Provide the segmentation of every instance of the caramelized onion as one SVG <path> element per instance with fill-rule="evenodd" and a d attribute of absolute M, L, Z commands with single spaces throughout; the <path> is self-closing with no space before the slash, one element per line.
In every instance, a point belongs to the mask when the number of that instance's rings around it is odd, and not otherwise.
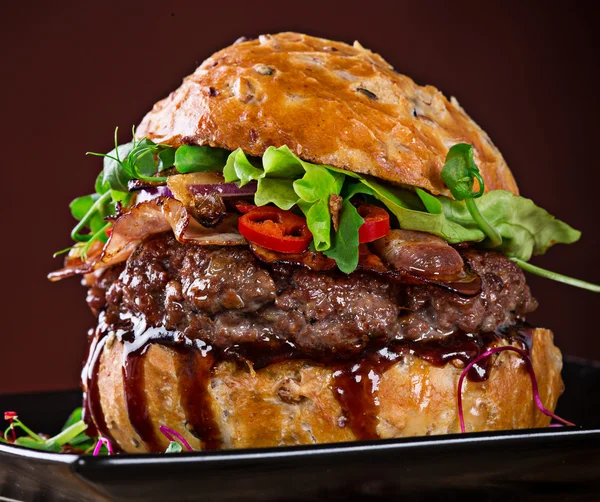
<path fill-rule="evenodd" d="M 405 230 L 392 230 L 388 235 L 373 242 L 373 248 L 385 263 L 389 265 L 392 269 L 406 271 L 427 279 L 443 280 L 447 279 L 458 280 L 464 277 L 464 263 L 459 253 L 444 240 L 439 237 L 422 232 Z"/>
<path fill-rule="evenodd" d="M 172 230 L 177 240 L 182 243 L 192 243 L 202 245 L 242 245 L 246 243 L 245 239 L 240 235 L 237 229 L 237 215 L 230 214 L 225 217 L 220 225 L 213 229 L 204 227 L 192 218 L 184 205 L 179 200 L 165 197 L 158 198 L 133 206 L 130 211 L 117 219 L 110 238 L 104 249 L 101 259 L 104 266 L 111 265 L 125 260 L 137 245 L 147 236 L 166 231 Z"/>
<path fill-rule="evenodd" d="M 203 186 L 216 186 L 224 180 L 221 174 L 212 172 L 205 173 L 192 173 L 180 175 L 174 175 L 169 177 L 167 183 L 170 190 L 175 198 L 182 202 L 188 211 L 201 226 L 205 227 L 214 228 L 220 224 L 226 216 L 227 212 L 225 205 L 221 196 L 216 190 L 203 193 L 197 193 L 190 188 L 198 186 L 198 182 L 203 182 Z"/>

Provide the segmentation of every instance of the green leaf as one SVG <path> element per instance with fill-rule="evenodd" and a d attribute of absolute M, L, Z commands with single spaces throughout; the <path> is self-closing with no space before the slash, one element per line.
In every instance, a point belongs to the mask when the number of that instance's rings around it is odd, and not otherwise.
<path fill-rule="evenodd" d="M 122 166 L 118 164 L 107 170 L 105 166 L 103 173 L 103 182 L 106 183 L 114 190 L 125 192 L 128 190 L 128 182 L 134 178 L 131 176 L 121 167 Z"/>
<path fill-rule="evenodd" d="M 358 265 L 359 253 L 359 228 L 363 224 L 364 220 L 350 201 L 350 196 L 343 200 L 340 216 L 338 231 L 334 235 L 331 248 L 323 252 L 325 255 L 335 260 L 338 267 L 341 271 L 348 274 L 354 271 Z"/>
<path fill-rule="evenodd" d="M 228 156 L 223 172 L 226 182 L 239 182 L 239 187 L 243 186 L 249 182 L 263 177 L 264 171 L 262 168 L 256 167 L 251 163 L 241 149 L 237 149 Z"/>
<path fill-rule="evenodd" d="M 430 213 L 425 210 L 425 206 L 415 194 L 402 189 L 387 187 L 369 178 L 362 180 L 373 192 L 374 196 L 383 203 L 391 213 L 395 215 L 402 229 L 423 231 L 437 235 L 452 243 L 457 243 L 467 241 L 479 241 L 485 237 L 478 227 L 473 229 L 464 227 L 450 220 L 442 213 Z M 433 201 L 428 201 L 431 207 L 434 208 Z"/>
<path fill-rule="evenodd" d="M 45 441 L 48 443 L 52 443 L 61 446 L 68 443 L 74 439 L 87 429 L 87 425 L 83 420 L 79 420 L 68 427 L 55 436 Z"/>
<path fill-rule="evenodd" d="M 88 436 L 84 433 L 82 433 L 67 443 L 72 446 L 76 446 L 84 450 L 94 446 L 96 440 Z"/>
<path fill-rule="evenodd" d="M 82 407 L 80 407 L 73 410 L 73 411 L 63 426 L 61 430 L 63 431 L 78 422 L 82 420 Z"/>
<path fill-rule="evenodd" d="M 485 188 L 483 179 L 474 161 L 472 145 L 462 143 L 453 146 L 449 151 L 447 155 L 445 164 L 441 171 L 441 177 L 449 188 L 455 199 L 459 201 L 466 200 L 466 206 L 473 219 L 486 236 L 486 244 L 492 248 L 499 248 L 502 244 L 502 238 L 498 231 L 479 210 L 479 208 L 475 200 L 483 195 Z M 479 183 L 479 190 L 477 193 L 471 192 L 476 178 Z"/>
<path fill-rule="evenodd" d="M 293 185 L 294 181 L 290 179 L 283 179 L 261 178 L 258 180 L 257 191 L 254 200 L 256 205 L 261 206 L 269 203 L 273 203 L 278 207 L 285 210 L 292 208 L 298 202 L 298 198 Z"/>
<path fill-rule="evenodd" d="M 183 173 L 211 171 L 219 170 L 223 169 L 227 162 L 229 151 L 219 148 L 215 148 L 208 146 L 201 146 L 183 145 L 177 149 L 175 153 L 174 164 L 178 172 Z"/>
<path fill-rule="evenodd" d="M 109 190 L 111 189 L 110 185 L 104 178 L 104 174 L 102 170 L 97 177 L 96 179 L 95 186 L 95 192 L 101 195 L 105 193 Z"/>
<path fill-rule="evenodd" d="M 171 167 L 175 165 L 176 149 L 169 147 L 165 147 L 158 155 L 159 160 L 158 167 L 158 171 L 160 172 Z"/>
<path fill-rule="evenodd" d="M 119 146 L 104 156 L 103 165 L 103 183 L 109 184 L 112 189 L 125 192 L 128 191 L 127 182 L 133 178 L 133 172 L 128 173 L 123 166 L 123 164 L 117 160 L 117 158 L 124 161 L 133 149 L 135 143 L 132 142 Z"/>
<path fill-rule="evenodd" d="M 123 192 L 116 190 L 111 190 L 111 196 L 113 201 L 116 202 L 121 202 L 122 206 L 127 206 L 132 198 L 134 194 L 127 192 Z"/>
<path fill-rule="evenodd" d="M 87 215 L 87 220 L 84 225 L 86 227 L 90 229 L 92 233 L 95 233 L 106 224 L 104 217 L 111 213 L 112 208 L 113 207 L 106 203 L 97 207 L 91 214 L 90 211 L 94 205 L 100 198 L 100 194 L 93 194 L 81 197 L 74 200 L 70 203 L 71 212 L 74 218 L 81 222 Z"/>
<path fill-rule="evenodd" d="M 329 210 L 328 200 L 322 199 L 313 204 L 299 200 L 298 205 L 305 215 L 309 229 L 313 236 L 314 246 L 317 251 L 323 251 L 330 248 L 331 242 L 331 216 Z"/>
<path fill-rule="evenodd" d="M 322 166 L 328 169 L 329 171 L 345 175 L 346 176 L 351 177 L 357 179 L 362 179 L 361 175 L 348 170 L 338 168 L 331 166 Z"/>
<path fill-rule="evenodd" d="M 350 198 L 357 194 L 361 194 L 370 196 L 374 196 L 374 191 L 362 182 L 346 182 L 340 194 L 345 198 Z"/>
<path fill-rule="evenodd" d="M 483 185 L 483 181 L 480 175 L 479 170 L 474 161 L 472 144 L 460 143 L 451 147 L 446 157 L 445 164 L 441 171 L 441 177 L 450 190 L 456 200 L 462 200 L 479 197 L 483 194 L 484 189 Z M 478 193 L 472 193 L 475 177 L 479 180 L 480 187 Z"/>
<path fill-rule="evenodd" d="M 537 206 L 531 200 L 500 190 L 495 190 L 485 194 L 476 201 L 480 212 L 497 230 L 502 238 L 502 243 L 498 250 L 512 257 L 528 261 L 532 254 L 543 254 L 555 243 L 572 243 L 579 239 L 580 233 Z M 420 189 L 416 190 L 426 211 L 410 209 L 406 206 L 413 203 L 401 194 L 399 190 L 387 188 L 371 180 L 363 180 L 373 190 L 374 194 L 398 219 L 401 228 L 426 232 L 439 236 L 451 243 L 468 242 L 481 242 L 485 246 L 489 245 L 485 234 L 473 218 L 464 201 L 458 201 L 442 196 L 434 196 Z"/>
<path fill-rule="evenodd" d="M 346 177 L 339 173 L 331 172 L 323 166 L 310 164 L 303 162 L 305 173 L 303 177 L 293 183 L 294 190 L 300 199 L 298 205 L 306 217 L 308 226 L 313 236 L 315 250 L 323 251 L 331 247 L 331 216 L 329 208 L 329 200 L 332 194 L 339 195 Z"/>
<path fill-rule="evenodd" d="M 149 140 L 144 140 L 139 144 L 142 146 L 137 146 L 129 155 L 127 159 L 130 166 L 132 166 L 134 173 L 140 177 L 150 177 L 157 173 L 158 166 L 154 156 L 155 152 L 154 144 L 150 145 L 146 142 Z"/>
<path fill-rule="evenodd" d="M 503 239 L 500 248 L 495 248 L 508 256 L 527 261 L 534 255 L 544 254 L 553 245 L 559 243 L 570 244 L 576 242 L 580 238 L 581 233 L 534 204 L 532 200 L 501 190 L 495 190 L 487 193 L 477 200 L 478 209 L 481 213 L 497 230 Z M 446 218 L 464 226 L 475 229 L 476 225 L 464 203 L 440 196 L 440 200 Z M 480 229 L 481 236 L 486 237 Z"/>
<path fill-rule="evenodd" d="M 96 212 L 90 219 L 88 223 L 88 225 L 92 233 L 94 234 L 97 232 L 106 225 L 107 222 L 104 220 L 104 216 L 101 212 Z"/>
<path fill-rule="evenodd" d="M 172 453 L 178 453 L 182 452 L 182 446 L 177 443 L 178 442 L 171 441 L 169 444 L 168 448 L 166 449 L 165 453 L 169 454 Z"/>
<path fill-rule="evenodd" d="M 443 214 L 443 209 L 442 204 L 439 199 L 425 191 L 419 188 L 416 188 L 416 193 L 421 200 L 424 205 L 427 212 L 434 214 Z"/>
<path fill-rule="evenodd" d="M 296 179 L 304 175 L 306 163 L 302 161 L 291 152 L 287 146 L 283 146 L 279 148 L 268 147 L 263 156 L 262 161 L 264 167 L 265 175 L 270 177 Z"/>
<path fill-rule="evenodd" d="M 338 173 L 333 174 L 322 166 L 305 163 L 305 174 L 301 179 L 294 182 L 294 189 L 297 194 L 304 202 L 315 203 L 323 199 L 329 199 L 330 195 L 334 194 L 339 195 L 344 180 L 344 176 Z"/>
<path fill-rule="evenodd" d="M 57 452 L 57 453 L 61 451 L 61 446 L 53 442 L 48 442 L 46 441 L 40 442 L 30 437 L 18 437 L 14 444 L 32 449 L 50 452 Z"/>
<path fill-rule="evenodd" d="M 94 204 L 100 197 L 98 194 L 91 194 L 74 199 L 70 204 L 69 207 L 74 218 L 79 221 L 83 219 L 86 214 L 87 214 Z"/>
<path fill-rule="evenodd" d="M 86 450 L 94 446 L 95 440 L 86 435 L 85 432 L 81 432 L 67 443 L 72 446 L 76 446 L 81 449 Z M 64 431 L 77 424 L 82 422 L 82 408 L 80 407 L 74 410 L 69 417 L 61 430 Z"/>

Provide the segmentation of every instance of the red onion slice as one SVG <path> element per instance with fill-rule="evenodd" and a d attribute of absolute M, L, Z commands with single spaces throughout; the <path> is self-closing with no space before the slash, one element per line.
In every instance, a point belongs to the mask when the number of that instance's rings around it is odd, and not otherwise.
<path fill-rule="evenodd" d="M 257 182 L 254 181 L 247 184 L 242 187 L 238 187 L 235 183 L 226 183 L 222 182 L 211 184 L 193 184 L 188 186 L 188 189 L 195 194 L 200 195 L 205 195 L 217 193 L 223 197 L 238 197 L 251 196 L 255 194 L 257 189 Z"/>
<path fill-rule="evenodd" d="M 173 197 L 173 194 L 169 187 L 165 185 L 161 186 L 146 188 L 140 189 L 137 193 L 136 203 L 145 202 L 154 199 L 158 197 Z"/>

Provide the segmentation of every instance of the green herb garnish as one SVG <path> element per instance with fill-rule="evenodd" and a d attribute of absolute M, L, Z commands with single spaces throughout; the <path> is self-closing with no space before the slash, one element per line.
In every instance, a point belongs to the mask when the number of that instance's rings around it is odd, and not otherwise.
<path fill-rule="evenodd" d="M 124 145 L 118 145 L 118 128 L 116 128 L 114 138 L 115 149 L 106 154 L 91 152 L 87 152 L 88 155 L 100 156 L 113 162 L 105 162 L 104 166 L 102 183 L 106 184 L 116 191 L 127 192 L 127 181 L 135 179 L 152 182 L 164 182 L 168 178 L 156 176 L 159 171 L 159 154 L 166 150 L 171 148 L 167 145 L 157 144 L 148 139 L 144 138 L 138 141 L 135 137 L 135 130 L 132 130 L 133 141 Z M 168 155 L 163 153 L 163 158 L 168 159 Z M 162 168 L 171 167 L 160 164 Z"/>
<path fill-rule="evenodd" d="M 71 202 L 70 207 L 73 216 L 78 222 L 71 232 L 71 238 L 76 242 L 81 256 L 85 259 L 90 248 L 97 241 L 106 242 L 108 237 L 106 232 L 112 224 L 106 218 L 115 214 L 117 203 L 126 207 L 130 202 L 132 197 L 127 184 L 133 179 L 150 182 L 165 182 L 167 177 L 158 175 L 172 166 L 180 173 L 221 170 L 224 166 L 229 152 L 222 149 L 205 146 L 190 146 L 186 145 L 176 149 L 164 144 L 157 144 L 146 138 L 135 140 L 135 130 L 132 129 L 133 141 L 122 145 L 118 145 L 118 128 L 116 128 L 114 138 L 115 149 L 106 154 L 88 152 L 86 154 L 103 157 L 103 170 L 98 177 L 95 186 L 95 193 L 77 198 Z M 70 251 L 71 247 L 55 253 L 55 256 Z"/>
<path fill-rule="evenodd" d="M 51 452 L 61 452 L 64 446 L 69 446 L 76 447 L 77 449 L 86 451 L 93 448 L 94 440 L 85 435 L 84 431 L 88 428 L 81 418 L 81 407 L 73 412 L 63 427 L 60 433 L 48 439 L 44 439 L 39 435 L 35 433 L 22 422 L 15 412 L 5 412 L 5 419 L 10 420 L 11 424 L 6 430 L 4 434 L 4 438 L 8 438 L 10 433 L 13 439 L 12 443 L 17 445 L 39 450 Z M 17 438 L 15 433 L 16 427 L 26 434 Z M 0 441 L 7 443 L 9 442 L 5 439 L 0 438 Z"/>
<path fill-rule="evenodd" d="M 472 145 L 461 143 L 451 147 L 447 155 L 445 164 L 441 171 L 441 176 L 444 181 L 457 201 L 465 201 L 467 208 L 473 219 L 486 235 L 490 242 L 490 247 L 494 248 L 499 247 L 502 243 L 502 238 L 498 232 L 478 209 L 475 200 L 483 195 L 484 191 L 484 182 L 479 170 L 474 161 Z M 479 191 L 473 192 L 474 181 L 476 178 L 479 184 Z"/>
<path fill-rule="evenodd" d="M 182 452 L 182 446 L 178 443 L 174 441 L 170 441 L 169 445 L 165 451 L 166 454 L 174 453 L 178 453 Z"/>

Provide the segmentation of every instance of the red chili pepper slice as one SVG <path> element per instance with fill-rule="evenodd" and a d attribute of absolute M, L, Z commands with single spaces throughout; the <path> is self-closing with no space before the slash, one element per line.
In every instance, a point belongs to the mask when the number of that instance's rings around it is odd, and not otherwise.
<path fill-rule="evenodd" d="M 253 209 L 239 218 L 238 223 L 238 228 L 240 232 L 247 240 L 265 248 L 282 253 L 300 253 L 308 249 L 312 236 L 305 219 L 289 211 L 285 211 L 273 206 L 265 206 Z"/>
<path fill-rule="evenodd" d="M 363 203 L 357 209 L 358 213 L 364 220 L 364 222 L 359 229 L 359 243 L 366 243 L 371 242 L 387 235 L 390 231 L 390 218 L 388 212 L 382 208 L 371 204 Z"/>

